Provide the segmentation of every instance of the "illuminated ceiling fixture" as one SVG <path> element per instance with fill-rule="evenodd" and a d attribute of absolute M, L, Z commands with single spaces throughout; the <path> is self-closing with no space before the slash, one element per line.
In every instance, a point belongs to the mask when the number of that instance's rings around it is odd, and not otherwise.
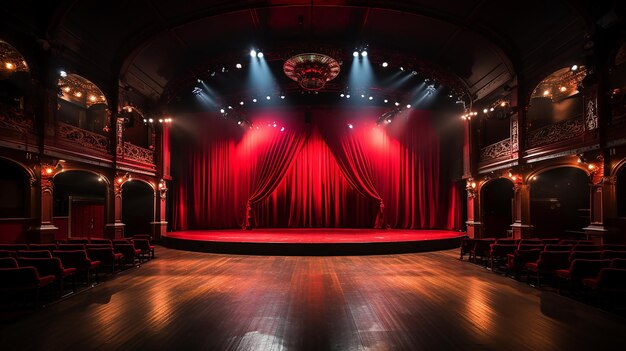
<path fill-rule="evenodd" d="M 252 49 L 250 52 L 250 56 L 253 57 L 257 57 L 257 53 L 256 50 Z"/>
<path fill-rule="evenodd" d="M 261 52 L 258 52 L 257 55 L 258 58 L 263 58 L 264 56 L 265 55 Z"/>
<path fill-rule="evenodd" d="M 242 67 L 243 66 L 239 63 L 238 63 L 235 65 L 237 69 L 241 69 Z"/>
<path fill-rule="evenodd" d="M 354 51 L 353 53 L 353 57 L 358 57 L 359 54 L 358 51 Z"/>
<path fill-rule="evenodd" d="M 304 53 L 292 57 L 286 61 L 283 66 L 283 71 L 288 77 L 297 82 L 304 90 L 315 91 L 322 89 L 327 82 L 335 78 L 340 73 L 340 65 L 336 60 L 329 56 L 317 53 Z"/>
<path fill-rule="evenodd" d="M 388 63 L 387 62 L 383 62 L 381 66 L 384 67 L 388 67 Z"/>
<path fill-rule="evenodd" d="M 68 76 L 67 75 L 66 71 L 62 70 L 60 70 L 59 75 L 64 78 Z"/>
<path fill-rule="evenodd" d="M 578 70 L 578 65 L 575 64 L 571 66 L 571 70 L 574 71 Z"/>
<path fill-rule="evenodd" d="M 10 62 L 6 62 L 5 65 L 6 69 L 11 70 L 15 69 L 15 65 L 14 64 Z"/>
<path fill-rule="evenodd" d="M 366 55 L 368 54 L 366 50 L 364 50 L 361 52 L 361 56 L 364 57 L 368 56 Z"/>

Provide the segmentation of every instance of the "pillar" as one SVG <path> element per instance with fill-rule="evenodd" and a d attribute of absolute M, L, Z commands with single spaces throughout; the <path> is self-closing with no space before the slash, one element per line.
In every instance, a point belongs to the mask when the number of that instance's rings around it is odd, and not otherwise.
<path fill-rule="evenodd" d="M 604 191 L 605 187 L 614 189 L 614 185 L 611 187 L 611 177 L 604 177 L 604 158 L 601 156 L 597 156 L 598 164 L 593 163 L 590 165 L 595 165 L 595 170 L 590 176 L 590 223 L 587 227 L 583 228 L 588 240 L 593 240 L 599 244 L 603 244 L 605 235 L 609 231 L 605 228 L 604 217 L 605 219 L 604 209 L 605 205 L 604 198 Z"/>
<path fill-rule="evenodd" d="M 467 199 L 467 219 L 466 223 L 467 229 L 467 235 L 471 238 L 482 238 L 482 224 L 480 221 L 480 199 L 479 192 L 476 188 L 476 184 L 473 179 L 469 178 L 466 183 Z"/>
<path fill-rule="evenodd" d="M 158 185 L 158 190 L 155 194 L 155 202 L 156 206 L 155 210 L 155 221 L 151 223 L 152 227 L 152 238 L 157 241 L 161 239 L 163 235 L 167 232 L 167 224 L 168 224 L 166 216 L 167 214 L 166 204 L 167 196 L 167 186 L 165 180 L 161 179 Z"/>
<path fill-rule="evenodd" d="M 530 219 L 530 184 L 523 182 L 520 177 L 515 180 L 514 186 L 513 211 L 513 222 L 511 226 L 512 234 L 513 238 L 516 239 L 527 238 L 532 236 L 532 227 Z"/>
<path fill-rule="evenodd" d="M 124 182 L 128 180 L 129 176 L 128 174 L 124 175 L 116 174 L 112 183 L 113 185 L 108 187 L 107 202 L 107 207 L 108 209 L 106 218 L 107 224 L 105 224 L 105 235 L 111 239 L 117 239 L 124 238 L 124 229 L 125 225 L 122 221 L 122 187 Z"/>
<path fill-rule="evenodd" d="M 53 180 L 55 173 L 55 169 L 52 165 L 40 164 L 40 171 L 39 182 L 35 181 L 31 181 L 31 185 L 37 195 L 33 208 L 36 212 L 36 222 L 29 230 L 29 241 L 37 243 L 49 243 L 54 242 L 56 233 L 58 229 L 53 223 Z"/>

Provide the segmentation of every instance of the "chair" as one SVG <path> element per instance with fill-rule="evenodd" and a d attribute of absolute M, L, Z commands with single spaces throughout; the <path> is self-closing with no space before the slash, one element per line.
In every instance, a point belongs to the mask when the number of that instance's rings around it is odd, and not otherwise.
<path fill-rule="evenodd" d="M 111 244 L 106 244 L 102 243 L 100 244 L 86 244 L 85 247 L 86 249 L 95 248 L 113 248 L 113 245 Z"/>
<path fill-rule="evenodd" d="M 53 251 L 57 249 L 57 245 L 55 244 L 29 244 L 29 250 L 47 250 L 52 252 Z"/>
<path fill-rule="evenodd" d="M 15 256 L 15 252 L 13 251 L 4 250 L 0 250 L 0 258 L 9 257 L 13 257 Z"/>
<path fill-rule="evenodd" d="M 147 234 L 137 234 L 133 236 L 133 239 L 144 239 L 150 241 L 152 240 L 151 236 Z"/>
<path fill-rule="evenodd" d="M 560 239 L 556 238 L 547 238 L 545 239 L 541 239 L 543 245 L 557 245 L 560 243 Z"/>
<path fill-rule="evenodd" d="M 583 279 L 583 284 L 598 293 L 617 293 L 622 294 L 626 293 L 626 270 L 622 269 L 608 268 L 603 268 L 596 278 L 589 278 Z"/>
<path fill-rule="evenodd" d="M 85 250 L 85 244 L 59 244 L 57 250 L 60 251 L 70 251 L 81 250 Z"/>
<path fill-rule="evenodd" d="M 30 250 L 26 251 L 17 251 L 17 257 L 20 258 L 51 258 L 52 256 L 50 251 L 46 250 Z"/>
<path fill-rule="evenodd" d="M 611 244 L 609 245 L 602 245 L 602 250 L 621 251 L 626 251 L 626 245 L 617 245 Z"/>
<path fill-rule="evenodd" d="M 507 259 L 507 254 L 514 254 L 515 250 L 517 249 L 517 245 L 513 244 L 500 244 L 497 242 L 491 245 L 491 249 L 489 254 L 490 266 L 493 271 L 494 267 L 494 263 L 496 263 Z"/>
<path fill-rule="evenodd" d="M 84 238 L 68 238 L 67 241 L 68 244 L 88 244 L 90 239 L 82 237 Z"/>
<path fill-rule="evenodd" d="M 105 246 L 107 247 L 89 248 L 87 249 L 87 253 L 89 258 L 93 261 L 100 261 L 102 267 L 110 267 L 112 275 L 115 271 L 116 264 L 121 267 L 122 264 L 123 254 L 114 252 L 112 246 Z"/>
<path fill-rule="evenodd" d="M 574 251 L 601 251 L 602 249 L 603 248 L 599 245 L 580 244 L 576 244 L 572 249 Z"/>
<path fill-rule="evenodd" d="M 87 256 L 86 251 L 82 250 L 69 250 L 65 251 L 61 250 L 53 251 L 53 257 L 57 257 L 61 260 L 63 267 L 72 268 L 76 268 L 78 272 L 83 272 L 86 276 L 86 281 L 89 286 L 90 282 L 90 276 L 93 271 L 96 276 L 96 280 L 98 279 L 97 268 L 102 264 L 98 261 L 94 261 L 90 260 Z"/>
<path fill-rule="evenodd" d="M 534 249 L 524 250 L 517 249 L 514 254 L 507 254 L 507 270 L 514 273 L 516 278 L 519 279 L 522 271 L 525 267 L 525 264 L 529 262 L 533 262 L 537 261 L 542 250 L 535 248 Z"/>
<path fill-rule="evenodd" d="M 550 244 L 546 244 L 544 250 L 547 251 L 571 251 L 573 247 L 573 245 L 568 245 Z"/>
<path fill-rule="evenodd" d="M 460 258 L 462 261 L 465 254 L 470 254 L 470 252 L 474 245 L 475 239 L 469 238 L 470 237 L 466 237 L 462 239 L 460 249 Z M 471 254 L 470 257 L 471 259 Z"/>
<path fill-rule="evenodd" d="M 89 244 L 101 244 L 112 245 L 112 241 L 110 239 L 98 238 L 91 238 Z"/>
<path fill-rule="evenodd" d="M 541 278 L 550 275 L 554 275 L 557 270 L 568 268 L 570 252 L 558 251 L 544 251 L 541 252 L 538 260 L 534 262 L 529 262 L 525 265 L 529 279 L 532 271 L 536 276 L 537 286 L 541 286 Z"/>
<path fill-rule="evenodd" d="M 135 264 L 135 259 L 141 254 L 141 250 L 135 248 L 133 244 L 127 243 L 123 244 L 121 243 L 114 243 L 114 249 L 115 253 L 119 253 L 123 255 L 123 260 L 126 264 L 133 265 Z"/>
<path fill-rule="evenodd" d="M 542 244 L 519 244 L 518 246 L 518 250 L 530 250 L 537 249 L 541 251 L 545 248 L 544 247 Z"/>
<path fill-rule="evenodd" d="M 543 245 L 542 240 L 537 238 L 530 238 L 528 239 L 521 239 L 519 242 L 520 245 Z"/>
<path fill-rule="evenodd" d="M 605 259 L 610 259 L 621 258 L 626 259 L 626 252 L 622 251 L 605 250 L 603 251 L 602 252 L 602 258 Z"/>
<path fill-rule="evenodd" d="M 481 239 L 475 239 L 474 246 L 470 251 L 470 259 L 475 263 L 478 256 L 483 260 L 488 257 L 491 249 L 491 244 L 495 243 L 495 238 L 483 238 Z"/>
<path fill-rule="evenodd" d="M 39 302 L 40 290 L 45 287 L 54 282 L 56 278 L 52 275 L 42 276 L 39 275 L 37 269 L 30 267 L 22 267 L 20 268 L 0 268 L 0 293 L 18 296 L 29 292 L 33 293 L 34 302 L 35 306 L 39 306 Z"/>
<path fill-rule="evenodd" d="M 614 259 L 612 259 L 611 262 L 612 262 L 610 268 L 622 269 L 626 269 L 626 259 L 616 258 Z"/>
<path fill-rule="evenodd" d="M 37 269 L 38 273 L 42 276 L 46 276 L 51 275 L 55 276 L 59 286 L 59 295 L 62 296 L 64 289 L 64 279 L 72 276 L 72 288 L 75 293 L 76 289 L 76 285 L 75 278 L 77 270 L 76 268 L 64 268 L 61 261 L 58 257 L 51 258 L 20 258 L 18 261 L 20 267 L 33 267 Z"/>
<path fill-rule="evenodd" d="M 518 243 L 518 241 L 517 239 L 503 238 L 501 239 L 497 239 L 495 243 L 497 244 L 508 245 L 514 245 Z"/>
<path fill-rule="evenodd" d="M 598 260 L 603 259 L 601 251 L 571 251 L 570 254 L 569 258 L 570 264 L 573 260 L 577 259 Z"/>
<path fill-rule="evenodd" d="M 145 239 L 134 239 L 132 244 L 136 247 L 135 248 L 140 250 L 140 258 L 154 258 L 154 254 L 155 246 L 151 245 L 150 244 L 149 240 Z"/>
<path fill-rule="evenodd" d="M 560 269 L 556 270 L 556 275 L 563 280 L 566 280 L 569 284 L 570 289 L 572 289 L 580 287 L 583 279 L 597 277 L 602 269 L 611 266 L 611 260 L 597 260 L 575 259 L 570 264 L 569 269 Z"/>
<path fill-rule="evenodd" d="M 0 268 L 17 268 L 18 266 L 17 260 L 11 257 L 3 257 L 5 258 L 0 258 Z"/>
<path fill-rule="evenodd" d="M 28 245 L 26 244 L 0 244 L 0 250 L 13 251 L 24 250 L 28 250 Z"/>

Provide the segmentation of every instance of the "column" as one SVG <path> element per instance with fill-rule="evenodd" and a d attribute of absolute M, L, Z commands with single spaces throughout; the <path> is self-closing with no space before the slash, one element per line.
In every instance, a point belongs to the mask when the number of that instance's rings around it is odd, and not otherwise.
<path fill-rule="evenodd" d="M 130 177 L 128 173 L 124 174 L 116 174 L 111 185 L 107 189 L 107 207 L 108 209 L 106 217 L 107 224 L 105 224 L 105 235 L 111 239 L 115 239 L 124 238 L 124 229 L 125 225 L 122 221 L 122 189 L 124 182 L 128 180 Z"/>
<path fill-rule="evenodd" d="M 169 123 L 163 123 L 157 135 L 156 149 L 158 152 L 154 154 L 157 158 L 157 172 L 160 176 L 160 178 L 155 195 L 155 203 L 156 207 L 155 220 L 151 223 L 152 227 L 152 235 L 154 240 L 160 240 L 163 235 L 167 232 L 167 191 L 168 189 L 166 181 L 171 180 L 170 171 L 170 162 Z"/>
<path fill-rule="evenodd" d="M 594 166 L 594 169 L 590 176 L 590 223 L 588 227 L 583 228 L 588 240 L 593 240 L 599 244 L 603 244 L 605 235 L 609 231 L 605 228 L 604 221 L 604 208 L 605 206 L 603 193 L 605 188 L 611 188 L 611 177 L 604 177 L 604 159 L 602 155 L 597 157 L 598 163 L 590 163 L 590 166 Z M 614 190 L 614 185 L 612 187 Z"/>
<path fill-rule="evenodd" d="M 532 236 L 532 227 L 530 219 L 530 184 L 524 183 L 520 176 L 515 176 L 514 183 L 513 214 L 513 223 L 511 226 L 512 234 L 514 239 L 528 238 Z"/>
<path fill-rule="evenodd" d="M 38 212 L 37 215 L 36 224 L 29 229 L 29 241 L 37 243 L 49 243 L 54 242 L 56 232 L 58 229 L 53 223 L 53 179 L 57 169 L 54 166 L 46 164 L 40 164 L 40 170 L 39 183 L 32 179 L 31 185 L 38 194 L 33 209 Z"/>
<path fill-rule="evenodd" d="M 479 193 L 476 182 L 474 182 L 472 178 L 469 178 L 466 183 L 467 201 L 467 219 L 466 223 L 467 227 L 467 235 L 471 238 L 482 238 L 482 224 L 480 221 L 480 198 Z"/>

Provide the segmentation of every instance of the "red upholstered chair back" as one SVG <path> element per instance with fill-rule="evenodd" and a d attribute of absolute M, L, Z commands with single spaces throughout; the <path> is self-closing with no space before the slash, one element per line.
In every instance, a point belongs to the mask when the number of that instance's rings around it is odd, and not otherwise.
<path fill-rule="evenodd" d="M 537 238 L 533 238 L 531 239 L 521 239 L 519 243 L 521 245 L 543 245 L 542 240 Z"/>
<path fill-rule="evenodd" d="M 600 251 L 572 251 L 571 253 L 570 251 L 569 261 L 571 262 L 574 260 L 579 259 L 594 260 L 598 260 L 602 259 L 602 252 Z"/>
<path fill-rule="evenodd" d="M 16 268 L 18 267 L 18 263 L 17 262 L 14 258 L 10 257 L 3 257 L 5 258 L 0 258 L 0 268 Z"/>
<path fill-rule="evenodd" d="M 621 251 L 626 251 L 626 245 L 602 245 L 602 250 Z"/>
<path fill-rule="evenodd" d="M 26 251 L 17 251 L 17 257 L 20 258 L 51 258 L 52 256 L 50 251 L 46 250 L 30 250 Z"/>
<path fill-rule="evenodd" d="M 89 243 L 89 239 L 87 238 L 69 238 L 67 241 L 68 244 L 87 244 Z"/>
<path fill-rule="evenodd" d="M 602 252 L 602 258 L 604 259 L 608 259 L 621 258 L 626 259 L 626 252 L 622 251 L 605 250 L 603 251 Z"/>
<path fill-rule="evenodd" d="M 494 257 L 506 257 L 508 253 L 509 254 L 513 254 L 517 249 L 517 245 L 513 244 L 501 244 L 497 243 L 491 245 L 491 256 Z"/>
<path fill-rule="evenodd" d="M 133 245 L 134 245 L 136 249 L 139 249 L 143 251 L 141 252 L 145 252 L 150 250 L 150 242 L 146 239 L 137 239 L 133 240 Z"/>
<path fill-rule="evenodd" d="M 14 255 L 14 251 L 2 250 L 0 250 L 0 258 L 9 257 L 13 257 Z"/>
<path fill-rule="evenodd" d="M 110 245 L 112 245 L 112 241 L 110 239 L 100 238 L 91 238 L 90 240 L 90 244 Z"/>
<path fill-rule="evenodd" d="M 572 261 L 570 265 L 570 274 L 573 279 L 596 278 L 600 272 L 604 268 L 609 268 L 611 264 L 611 260 L 595 260 L 577 259 Z"/>
<path fill-rule="evenodd" d="M 29 250 L 44 250 L 53 251 L 57 249 L 57 245 L 55 244 L 29 244 Z"/>
<path fill-rule="evenodd" d="M 99 261 L 106 266 L 115 264 L 115 258 L 113 248 L 110 246 L 106 247 L 96 248 L 90 248 L 87 250 L 88 256 L 92 261 Z"/>
<path fill-rule="evenodd" d="M 22 258 L 18 259 L 19 267 L 32 267 L 36 268 L 40 276 L 54 275 L 58 277 L 62 275 L 63 268 L 62 263 L 60 259 L 56 257 L 52 258 Z"/>
<path fill-rule="evenodd" d="M 541 244 L 519 244 L 518 249 L 519 250 L 532 250 L 534 249 L 543 250 L 544 246 Z"/>
<path fill-rule="evenodd" d="M 89 244 L 85 245 L 87 250 L 93 248 L 113 248 L 113 246 L 112 244 L 108 244 L 102 243 L 100 244 Z"/>
<path fill-rule="evenodd" d="M 53 251 L 53 256 L 57 257 L 61 260 L 63 267 L 70 268 L 76 268 L 79 270 L 89 269 L 91 263 L 87 255 L 85 250 L 69 250 L 65 251 L 61 250 Z"/>
<path fill-rule="evenodd" d="M 38 287 L 40 282 L 38 273 L 36 269 L 32 267 L 25 267 L 21 268 L 0 268 L 0 291 L 4 290 L 29 289 Z"/>
<path fill-rule="evenodd" d="M 562 251 L 542 251 L 537 262 L 538 264 L 538 270 L 546 272 L 553 271 L 559 269 L 567 269 L 569 266 L 569 257 L 570 253 Z"/>
<path fill-rule="evenodd" d="M 556 238 L 548 238 L 544 239 L 541 239 L 543 245 L 550 245 L 548 244 L 554 245 L 558 245 L 560 243 L 560 239 Z"/>
<path fill-rule="evenodd" d="M 605 268 L 600 271 L 598 278 L 597 288 L 604 290 L 626 292 L 626 270 L 622 269 L 609 268 Z"/>
<path fill-rule="evenodd" d="M 598 245 L 578 244 L 574 246 L 572 250 L 575 251 L 601 251 L 602 249 L 603 248 L 599 245 Z"/>
<path fill-rule="evenodd" d="M 571 251 L 573 247 L 573 245 L 566 245 L 550 244 L 546 244 L 544 250 L 547 251 Z"/>
<path fill-rule="evenodd" d="M 58 246 L 58 250 L 62 251 L 75 250 L 85 250 L 85 244 L 59 244 Z"/>
<path fill-rule="evenodd" d="M 516 239 L 512 239 L 506 238 L 508 239 L 498 239 L 496 240 L 496 244 L 509 245 L 513 245 L 517 244 L 518 240 Z"/>
<path fill-rule="evenodd" d="M 535 262 L 539 259 L 541 252 L 542 251 L 538 249 L 522 250 L 518 249 L 515 253 L 516 257 L 516 263 L 518 266 L 522 266 L 526 263 L 531 262 Z"/>
<path fill-rule="evenodd" d="M 28 250 L 28 245 L 26 244 L 0 244 L 0 250 L 13 251 L 24 250 Z"/>
<path fill-rule="evenodd" d="M 622 269 L 626 269 L 626 259 L 616 258 L 617 259 L 612 259 L 611 262 L 612 262 L 610 268 Z"/>

